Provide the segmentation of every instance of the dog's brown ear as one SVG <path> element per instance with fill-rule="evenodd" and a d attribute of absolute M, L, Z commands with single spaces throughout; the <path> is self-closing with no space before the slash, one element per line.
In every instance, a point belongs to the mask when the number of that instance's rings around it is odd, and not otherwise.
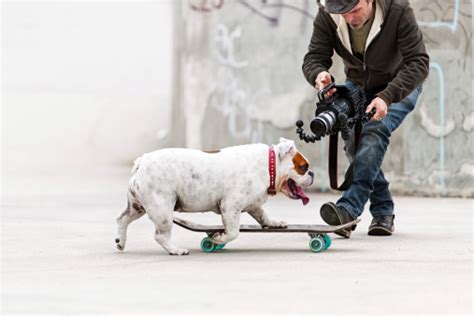
<path fill-rule="evenodd" d="M 292 157 L 296 154 L 297 150 L 296 151 L 296 146 L 293 140 L 289 140 L 282 137 L 281 137 L 279 141 L 281 142 L 275 147 L 277 147 L 277 151 L 280 159 L 282 159 L 286 157 Z"/>

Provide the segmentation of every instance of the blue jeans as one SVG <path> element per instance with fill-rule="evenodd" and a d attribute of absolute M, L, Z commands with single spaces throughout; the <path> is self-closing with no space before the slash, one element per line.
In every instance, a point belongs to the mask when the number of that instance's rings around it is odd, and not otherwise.
<path fill-rule="evenodd" d="M 370 211 L 373 216 L 392 215 L 394 211 L 394 204 L 389 189 L 389 183 L 385 178 L 381 166 L 389 144 L 389 138 L 402 122 L 408 113 L 412 111 L 422 90 L 422 86 L 420 84 L 416 89 L 411 92 L 406 98 L 399 102 L 389 105 L 387 114 L 381 121 L 371 121 L 366 123 L 362 129 L 361 139 L 355 157 L 355 166 L 353 182 L 347 191 L 344 191 L 341 198 L 337 201 L 336 205 L 345 209 L 355 218 L 359 217 L 362 213 L 367 202 L 370 198 Z M 352 134 L 345 145 L 346 154 L 351 162 L 354 158 L 353 151 L 354 135 Z M 367 100 L 369 103 L 375 96 L 366 92 Z M 345 84 L 349 87 L 354 86 L 354 83 L 346 80 Z"/>

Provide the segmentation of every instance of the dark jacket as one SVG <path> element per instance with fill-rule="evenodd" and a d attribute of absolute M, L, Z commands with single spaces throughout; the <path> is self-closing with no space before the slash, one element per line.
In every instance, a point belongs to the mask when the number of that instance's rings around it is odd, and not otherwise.
<path fill-rule="evenodd" d="M 347 31 L 347 25 L 342 16 L 328 14 L 321 5 L 314 21 L 314 29 L 308 51 L 304 58 L 303 73 L 310 84 L 315 87 L 315 80 L 318 74 L 323 71 L 328 71 L 332 64 L 332 57 L 334 50 L 343 59 L 347 78 L 362 85 L 369 91 L 376 94 L 388 104 L 400 101 L 410 94 L 427 77 L 429 70 L 429 57 L 426 52 L 422 34 L 418 26 L 412 9 L 407 0 L 377 0 L 376 7 L 376 18 L 372 27 L 376 32 L 379 27 L 377 21 L 383 22 L 377 34 L 371 30 L 367 43 L 363 61 L 353 55 L 348 44 L 348 35 L 344 35 L 344 27 Z M 335 23 L 338 18 L 342 19 L 339 27 Z"/>

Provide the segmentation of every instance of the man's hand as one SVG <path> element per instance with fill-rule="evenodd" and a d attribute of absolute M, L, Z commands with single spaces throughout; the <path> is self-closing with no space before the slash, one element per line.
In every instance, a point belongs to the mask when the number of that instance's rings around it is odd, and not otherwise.
<path fill-rule="evenodd" d="M 327 71 L 323 71 L 319 73 L 315 81 L 315 88 L 319 91 L 321 90 L 332 82 L 332 78 L 330 74 L 331 73 L 325 72 Z M 336 92 L 336 88 L 334 88 L 332 89 L 326 93 L 325 97 L 330 97 Z"/>
<path fill-rule="evenodd" d="M 387 115 L 388 109 L 387 105 L 384 100 L 379 97 L 375 97 L 372 101 L 368 106 L 365 113 L 369 113 L 374 107 L 376 110 L 376 112 L 372 118 L 372 120 L 376 120 L 379 121 L 385 117 Z"/>

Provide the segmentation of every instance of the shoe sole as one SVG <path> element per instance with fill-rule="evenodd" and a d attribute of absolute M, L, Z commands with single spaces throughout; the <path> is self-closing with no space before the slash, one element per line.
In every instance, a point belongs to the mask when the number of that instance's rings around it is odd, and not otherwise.
<path fill-rule="evenodd" d="M 320 211 L 320 215 L 321 217 L 327 224 L 337 226 L 335 225 L 340 225 L 342 222 L 337 213 L 335 204 L 333 203 L 328 203 L 324 205 L 323 205 Z M 341 236 L 345 238 L 350 238 L 351 232 L 351 231 L 356 230 L 355 229 L 357 225 L 355 225 L 349 229 L 345 229 L 341 231 L 335 232 L 335 234 Z M 329 204 L 331 205 L 326 205 Z"/>
<path fill-rule="evenodd" d="M 332 203 L 327 203 L 322 206 L 320 212 L 321 217 L 327 224 L 332 225 L 340 225 L 342 222 L 337 213 L 335 209 L 337 207 Z M 326 204 L 330 204 L 330 206 L 328 205 Z"/>
<path fill-rule="evenodd" d="M 392 235 L 393 231 L 390 230 L 382 227 L 375 227 L 371 229 L 370 229 L 368 233 L 368 235 L 373 236 L 388 236 Z"/>
<path fill-rule="evenodd" d="M 334 232 L 335 234 L 345 238 L 349 239 L 351 235 L 351 232 L 352 231 L 344 229 L 346 230 L 337 231 L 339 232 Z"/>

